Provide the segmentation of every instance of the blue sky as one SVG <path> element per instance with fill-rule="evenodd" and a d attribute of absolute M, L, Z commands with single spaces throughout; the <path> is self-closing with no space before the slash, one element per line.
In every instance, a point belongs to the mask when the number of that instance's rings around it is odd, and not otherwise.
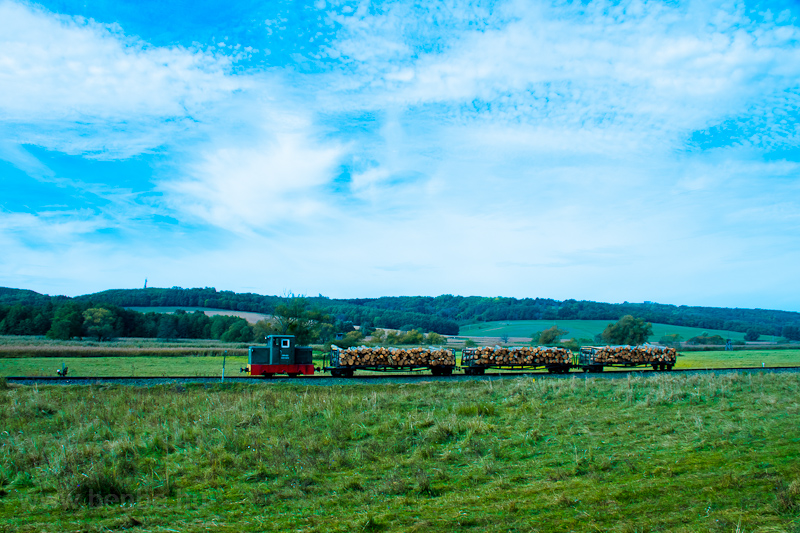
<path fill-rule="evenodd" d="M 70 296 L 112 288 L 194 286 L 269 294 L 295 293 L 336 297 L 459 294 L 774 308 L 800 311 L 800 21 L 796 2 L 529 2 L 369 2 L 365 1 L 201 2 L 58 1 L 38 3 L 0 1 L 0 285 Z"/>

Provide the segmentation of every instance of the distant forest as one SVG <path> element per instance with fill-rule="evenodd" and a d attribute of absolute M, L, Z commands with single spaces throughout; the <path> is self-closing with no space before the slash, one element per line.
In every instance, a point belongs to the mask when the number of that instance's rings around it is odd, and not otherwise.
<path fill-rule="evenodd" d="M 332 299 L 321 296 L 302 298 L 308 310 L 327 315 L 336 328 L 350 329 L 353 324 L 368 328 L 409 329 L 453 335 L 458 333 L 460 324 L 509 320 L 616 320 L 628 314 L 648 322 L 742 332 L 755 331 L 762 335 L 777 335 L 800 341 L 800 313 L 774 310 L 682 306 L 646 302 L 614 304 L 588 301 L 490 297 L 444 295 L 436 297 L 386 297 L 371 299 Z M 277 306 L 288 303 L 292 298 L 225 291 L 208 288 L 172 288 L 125 289 L 111 290 L 71 298 L 64 296 L 49 296 L 27 290 L 0 288 L 0 334 L 46 334 L 51 328 L 59 309 L 69 304 L 74 311 L 113 305 L 115 315 L 120 319 L 119 336 L 159 336 L 159 331 L 174 333 L 170 327 L 161 327 L 157 313 L 144 320 L 145 314 L 123 309 L 129 307 L 203 307 L 273 314 Z M 202 325 L 209 332 L 210 322 Z"/>

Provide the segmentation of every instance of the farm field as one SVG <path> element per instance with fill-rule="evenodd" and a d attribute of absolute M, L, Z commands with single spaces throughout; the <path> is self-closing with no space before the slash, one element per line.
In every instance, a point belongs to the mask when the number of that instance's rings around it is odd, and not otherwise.
<path fill-rule="evenodd" d="M 214 531 L 465 531 L 747 531 L 797 531 L 800 526 L 800 465 L 797 461 L 800 375 L 679 376 L 666 374 L 648 379 L 537 380 L 526 378 L 494 383 L 424 383 L 409 385 L 310 387 L 290 385 L 278 388 L 241 385 L 154 387 L 3 387 L 0 396 L 0 520 L 4 531 L 206 531 L 212 523 Z"/>
<path fill-rule="evenodd" d="M 230 316 L 236 316 L 244 319 L 253 324 L 260 320 L 269 318 L 272 316 L 265 314 L 252 312 L 198 307 L 168 307 L 125 307 L 128 309 L 139 312 L 144 313 L 152 312 L 157 313 L 174 314 L 178 309 L 191 313 L 197 311 L 201 311 L 209 316 L 221 315 Z"/>
<path fill-rule="evenodd" d="M 600 334 L 613 321 L 605 320 L 563 320 L 559 321 L 537 320 L 529 320 L 525 321 L 501 321 L 464 325 L 460 327 L 459 336 L 480 337 L 498 337 L 504 335 L 529 339 L 534 332 L 542 331 L 556 325 L 560 328 L 568 331 L 564 338 L 586 338 L 593 339 L 595 335 Z M 728 331 L 686 327 L 653 323 L 653 335 L 648 339 L 652 342 L 656 341 L 666 334 L 680 334 L 683 341 L 706 332 L 711 335 L 719 335 L 726 339 L 743 340 L 744 333 Z"/>
<path fill-rule="evenodd" d="M 212 340 L 188 340 L 168 341 L 134 338 L 103 342 L 88 340 L 76 340 L 64 341 L 32 336 L 0 336 L 0 366 L 4 359 L 32 357 L 72 358 L 87 357 L 149 357 L 202 356 L 231 355 L 247 355 L 247 343 L 229 343 Z"/>

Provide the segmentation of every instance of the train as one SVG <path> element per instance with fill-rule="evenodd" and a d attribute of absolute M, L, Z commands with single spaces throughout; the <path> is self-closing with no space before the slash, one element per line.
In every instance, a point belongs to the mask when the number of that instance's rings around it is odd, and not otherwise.
<path fill-rule="evenodd" d="M 291 378 L 312 375 L 316 372 L 328 373 L 333 377 L 353 377 L 356 371 L 389 372 L 427 371 L 436 376 L 448 376 L 459 370 L 468 375 L 482 375 L 489 369 L 520 370 L 546 370 L 551 373 L 567 373 L 575 369 L 585 372 L 600 372 L 606 367 L 650 367 L 658 371 L 670 371 L 676 362 L 677 351 L 673 348 L 654 345 L 584 346 L 577 355 L 562 347 L 485 347 L 463 348 L 460 364 L 456 366 L 456 353 L 454 349 L 434 347 L 422 348 L 359 347 L 343 349 L 334 345 L 324 356 L 322 368 L 314 367 L 312 347 L 298 346 L 294 335 L 272 335 L 267 337 L 264 345 L 250 346 L 248 352 L 248 365 L 240 370 L 252 376 L 271 377 L 284 374 Z"/>

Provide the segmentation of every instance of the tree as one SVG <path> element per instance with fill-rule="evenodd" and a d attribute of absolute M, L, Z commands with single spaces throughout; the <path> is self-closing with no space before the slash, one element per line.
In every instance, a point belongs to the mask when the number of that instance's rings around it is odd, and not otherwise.
<path fill-rule="evenodd" d="M 176 325 L 177 319 L 171 316 L 164 314 L 159 321 L 157 336 L 158 338 L 167 340 L 176 338 L 178 337 L 178 333 Z"/>
<path fill-rule="evenodd" d="M 794 341 L 800 340 L 800 326 L 788 325 L 783 327 L 781 332 L 781 336 L 789 340 L 796 340 Z"/>
<path fill-rule="evenodd" d="M 759 332 L 755 329 L 751 328 L 752 329 L 748 329 L 744 336 L 744 340 L 747 341 L 753 342 L 758 340 L 760 336 Z"/>
<path fill-rule="evenodd" d="M 84 321 L 84 328 L 88 336 L 97 337 L 98 341 L 102 341 L 104 338 L 108 339 L 114 335 L 114 331 L 115 315 L 109 310 L 101 307 L 89 308 L 83 313 Z"/>
<path fill-rule="evenodd" d="M 233 322 L 229 327 L 222 335 L 219 339 L 225 342 L 251 342 L 253 339 L 253 327 L 248 324 L 246 320 L 240 318 Z"/>
<path fill-rule="evenodd" d="M 66 340 L 76 337 L 81 337 L 83 333 L 82 327 L 83 327 L 84 318 L 79 305 L 70 302 L 57 309 L 50 329 L 46 334 L 47 338 Z"/>
<path fill-rule="evenodd" d="M 555 325 L 545 330 L 537 333 L 532 336 L 533 342 L 542 345 L 558 344 L 561 338 L 569 332 L 566 330 L 560 329 Z M 534 335 L 537 338 L 533 339 Z"/>
<path fill-rule="evenodd" d="M 264 342 L 267 336 L 274 335 L 279 333 L 279 329 L 277 325 L 273 322 L 263 319 L 256 322 L 253 328 L 254 334 L 254 340 L 257 342 Z"/>
<path fill-rule="evenodd" d="M 312 328 L 313 323 L 312 312 L 306 310 L 307 301 L 303 298 L 291 298 L 287 304 L 281 304 L 276 306 L 274 314 L 280 334 L 287 334 L 294 335 L 298 344 L 308 344 L 313 339 Z"/>
<path fill-rule="evenodd" d="M 503 344 L 504 342 L 504 344 L 509 342 L 509 336 L 508 334 L 504 334 L 500 336 L 500 339 Z"/>
<path fill-rule="evenodd" d="M 611 344 L 639 345 L 647 341 L 648 337 L 652 335 L 652 324 L 646 322 L 640 318 L 635 318 L 631 315 L 624 315 L 617 323 L 608 325 L 602 333 L 603 340 Z"/>
<path fill-rule="evenodd" d="M 466 339 L 464 342 L 464 346 L 465 348 L 476 347 L 477 345 L 475 341 L 471 339 Z"/>

